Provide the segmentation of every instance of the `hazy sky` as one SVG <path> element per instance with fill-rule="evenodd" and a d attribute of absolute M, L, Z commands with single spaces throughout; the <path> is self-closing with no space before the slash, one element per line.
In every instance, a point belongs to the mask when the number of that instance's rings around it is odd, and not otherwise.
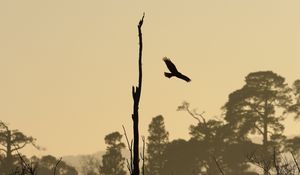
<path fill-rule="evenodd" d="M 226 102 L 228 94 L 242 86 L 245 77 L 250 71 L 271 70 L 285 77 L 289 84 L 299 78 L 300 52 L 300 1 L 263 0 L 194 0 L 190 1 L 168 0 L 128 0 L 50 0 L 0 0 L 0 119 L 8 123 L 11 128 L 18 129 L 37 138 L 37 143 L 48 149 L 40 153 L 29 147 L 26 152 L 41 155 L 49 153 L 54 155 L 85 154 L 105 149 L 104 136 L 113 131 L 122 131 L 122 124 L 126 125 L 127 131 L 131 136 L 131 119 L 132 107 L 131 86 L 137 83 L 137 69 L 138 47 L 137 24 L 144 11 L 146 14 L 143 28 L 144 44 L 143 69 L 144 73 L 140 112 L 140 126 L 142 134 L 146 134 L 150 119 L 161 113 L 165 118 L 166 127 L 172 138 L 188 138 L 188 126 L 197 122 L 184 113 L 175 110 L 185 99 L 200 111 L 206 110 L 206 117 L 222 114 L 220 108 Z M 165 56 L 171 57 L 180 70 L 191 77 L 191 83 L 173 79 L 166 79 L 163 75 L 165 66 L 161 58 Z M 286 134 L 296 134 L 299 124 L 290 119 Z"/>

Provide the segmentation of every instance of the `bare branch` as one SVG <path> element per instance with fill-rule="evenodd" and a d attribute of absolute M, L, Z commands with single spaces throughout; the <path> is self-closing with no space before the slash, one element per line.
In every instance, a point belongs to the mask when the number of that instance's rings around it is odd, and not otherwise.
<path fill-rule="evenodd" d="M 26 141 L 22 146 L 16 145 L 13 146 L 16 147 L 11 150 L 13 152 L 21 149 L 25 147 L 28 143 Z"/>
<path fill-rule="evenodd" d="M 180 110 L 187 111 L 190 116 L 197 120 L 199 124 L 202 123 L 204 123 L 206 126 L 206 121 L 204 117 L 203 118 L 203 114 L 206 112 L 204 111 L 200 114 L 201 113 L 197 113 L 195 109 L 192 112 L 189 107 L 189 103 L 185 102 L 184 101 L 181 107 L 180 105 L 177 109 L 177 111 L 182 111 Z M 202 121 L 200 119 L 201 117 Z M 200 117 L 197 117 L 198 116 Z"/>
<path fill-rule="evenodd" d="M 222 175 L 225 175 L 217 160 L 213 155 L 213 160 L 215 161 L 216 165 L 217 166 L 219 170 Z"/>
<path fill-rule="evenodd" d="M 275 147 L 273 150 L 273 163 L 275 168 L 278 175 L 280 174 L 280 168 L 278 164 L 277 163 L 277 157 Z"/>
<path fill-rule="evenodd" d="M 291 152 L 290 152 L 292 156 L 294 163 L 295 163 L 299 173 L 300 173 L 300 168 L 298 163 L 293 153 Z"/>
<path fill-rule="evenodd" d="M 131 175 L 132 172 L 131 163 L 130 164 L 127 158 L 126 160 L 127 164 L 127 168 Z"/>
<path fill-rule="evenodd" d="M 142 175 L 145 175 L 145 138 L 143 135 L 142 139 L 143 143 L 143 150 L 141 154 L 142 164 Z"/>
<path fill-rule="evenodd" d="M 6 124 L 2 121 L 0 121 L 0 126 L 2 127 L 7 131 L 9 131 L 9 129 L 7 125 L 8 124 Z"/>
<path fill-rule="evenodd" d="M 255 124 L 254 125 L 254 126 L 263 136 L 264 132 Z"/>
<path fill-rule="evenodd" d="M 33 175 L 36 175 L 37 165 L 35 165 L 32 163 L 27 163 L 24 159 L 22 155 L 17 151 L 17 154 L 20 159 L 21 163 L 20 161 L 22 170 L 25 174 Z"/>
<path fill-rule="evenodd" d="M 54 168 L 54 175 L 56 175 L 56 170 L 60 162 L 62 161 L 62 157 L 60 157 L 60 158 L 57 162 Z"/>
<path fill-rule="evenodd" d="M 123 124 L 122 127 L 124 132 L 124 136 L 125 136 L 128 147 L 128 148 L 131 152 L 131 147 L 129 141 L 126 130 Z"/>
<path fill-rule="evenodd" d="M 250 155 L 251 154 L 247 155 L 247 157 L 249 162 L 254 165 L 260 168 L 266 173 L 269 175 L 271 175 L 270 171 L 269 170 L 270 167 L 268 162 L 263 161 L 258 159 L 255 154 L 256 153 L 253 153 Z"/>
<path fill-rule="evenodd" d="M 133 142 L 132 139 L 130 144 L 129 141 L 126 130 L 124 126 L 125 125 L 122 125 L 124 133 L 124 137 L 125 136 L 128 147 L 128 149 L 130 153 L 130 164 L 129 161 L 126 159 L 128 166 L 127 164 L 130 173 L 132 173 L 133 167 L 133 160 L 132 156 L 133 158 L 133 154 L 132 147 Z"/>

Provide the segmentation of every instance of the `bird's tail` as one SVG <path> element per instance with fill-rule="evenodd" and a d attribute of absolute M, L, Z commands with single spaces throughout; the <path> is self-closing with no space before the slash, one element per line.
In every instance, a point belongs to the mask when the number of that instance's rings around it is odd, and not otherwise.
<path fill-rule="evenodd" d="M 173 75 L 174 74 L 170 73 L 165 72 L 164 74 L 167 78 L 171 78 Z"/>

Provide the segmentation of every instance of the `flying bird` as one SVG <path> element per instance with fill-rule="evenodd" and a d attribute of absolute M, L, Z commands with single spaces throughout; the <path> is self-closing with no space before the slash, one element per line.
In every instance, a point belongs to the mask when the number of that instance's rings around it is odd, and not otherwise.
<path fill-rule="evenodd" d="M 169 78 L 173 77 L 173 76 L 186 81 L 186 82 L 190 82 L 191 80 L 190 78 L 184 75 L 178 71 L 176 67 L 169 58 L 165 57 L 164 56 L 163 60 L 167 66 L 170 72 L 171 73 L 165 72 L 164 75 Z"/>

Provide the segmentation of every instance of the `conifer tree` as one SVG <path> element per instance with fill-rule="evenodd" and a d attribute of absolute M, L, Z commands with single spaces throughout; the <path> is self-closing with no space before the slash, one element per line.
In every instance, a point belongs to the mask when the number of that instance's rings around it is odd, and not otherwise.
<path fill-rule="evenodd" d="M 149 125 L 148 132 L 149 130 L 149 135 L 147 139 L 148 140 L 147 147 L 147 174 L 152 175 L 161 175 L 160 171 L 164 165 L 166 160 L 164 156 L 164 152 L 166 147 L 169 140 L 168 138 L 169 134 L 166 130 L 165 128 L 164 119 L 162 115 L 153 118 L 150 124 Z"/>
<path fill-rule="evenodd" d="M 105 138 L 105 142 L 108 146 L 107 147 L 106 153 L 102 156 L 102 164 L 99 169 L 99 173 L 102 175 L 126 175 L 126 171 L 125 173 L 124 168 L 125 159 L 122 155 L 121 151 L 125 148 L 125 144 L 121 141 L 122 137 L 122 135 L 118 132 L 114 132 L 110 134 L 108 134 Z"/>

